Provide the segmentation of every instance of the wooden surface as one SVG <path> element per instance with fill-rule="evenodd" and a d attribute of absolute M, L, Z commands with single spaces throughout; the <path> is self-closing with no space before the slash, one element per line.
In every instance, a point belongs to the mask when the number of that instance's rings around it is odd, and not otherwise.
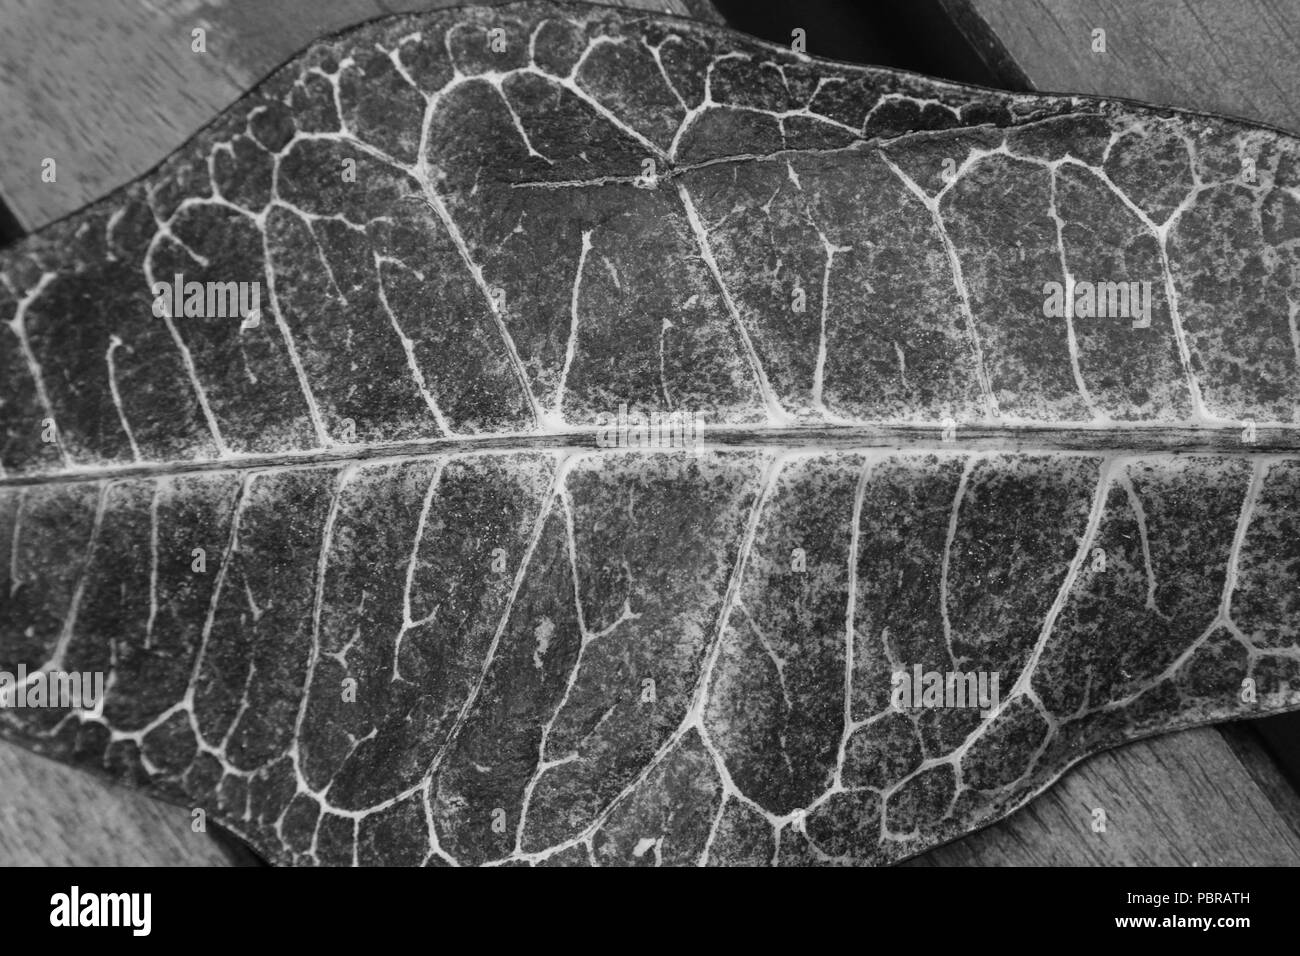
<path fill-rule="evenodd" d="M 59 217 L 143 173 L 269 71 L 315 36 L 391 10 L 448 6 L 448 0 L 279 0 L 175 0 L 0 0 L 0 193 L 29 230 Z M 915 860 L 915 865 L 1291 863 L 1300 861 L 1300 803 L 1251 732 L 1235 728 L 1187 731 L 1142 742 L 1091 758 L 1012 818 Z M 1105 93 L 1231 112 L 1284 124 L 1287 110 L 1300 110 L 1294 62 L 1300 51 L 1300 33 L 1279 1 L 1239 0 L 1233 8 L 1267 11 L 1229 36 L 1222 19 L 1197 33 L 1178 33 L 1175 19 L 1147 28 L 1114 23 L 1121 15 L 1117 0 L 1026 0 L 1012 12 L 1006 0 L 943 0 L 963 6 L 967 28 L 983 31 L 996 55 L 1011 58 L 1037 88 Z M 218 865 L 228 861 L 209 836 L 191 832 L 189 810 L 165 805 L 0 743 L 0 863 Z M 1219 81 L 1197 52 L 1243 48 L 1231 76 L 1285 45 L 1287 53 L 1229 83 Z M 1094 63 L 1088 46 L 1090 22 L 1105 13 L 1109 48 L 1125 56 Z M 627 0 L 625 5 L 688 12 L 697 0 Z M 206 24 L 211 52 L 205 57 L 189 52 L 189 29 Z M 59 160 L 59 183 L 40 183 L 40 160 L 49 155 Z M 1107 833 L 1092 832 L 1092 811 L 1106 809 Z"/>
<path fill-rule="evenodd" d="M 0 191 L 24 231 L 35 230 L 145 173 L 268 73 L 318 37 L 387 13 L 415 11 L 462 5 L 466 0 L 0 0 Z M 603 0 L 611 5 L 717 19 L 702 0 Z M 46 157 L 56 160 L 57 180 L 50 184 L 41 180 L 42 162 Z M 192 52 L 191 30 L 205 29 L 207 53 Z"/>
<path fill-rule="evenodd" d="M 1294 0 L 944 0 L 938 1 L 979 46 L 987 66 L 1007 84 L 1026 78 L 1039 91 L 1108 95 L 1230 115 L 1300 132 L 1300 4 Z M 1092 52 L 1092 30 L 1105 29 L 1106 53 Z"/>
<path fill-rule="evenodd" d="M 164 804 L 120 787 L 112 787 L 87 774 L 4 743 L 0 745 L 0 866 L 53 865 L 57 866 L 230 865 L 229 857 L 207 832 L 193 832 L 189 809 Z"/>
<path fill-rule="evenodd" d="M 1102 865 L 1201 866 L 1212 865 L 1295 865 L 1300 859 L 1300 799 L 1247 734 L 1202 728 L 1136 742 L 1089 758 L 1065 775 L 1056 785 L 1008 819 L 905 863 L 911 866 Z M 1106 832 L 1093 831 L 1094 809 L 1106 811 Z"/>

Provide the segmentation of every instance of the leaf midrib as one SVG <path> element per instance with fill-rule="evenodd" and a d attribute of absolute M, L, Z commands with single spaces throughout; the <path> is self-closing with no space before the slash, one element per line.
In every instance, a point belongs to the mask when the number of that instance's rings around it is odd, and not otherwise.
<path fill-rule="evenodd" d="M 871 450 L 970 452 L 1021 454 L 1086 454 L 1116 456 L 1199 454 L 1242 456 L 1284 456 L 1300 454 L 1300 424 L 1257 424 L 1255 442 L 1243 441 L 1243 424 L 1203 425 L 1179 424 L 957 425 L 955 438 L 946 441 L 940 424 L 879 424 L 792 427 L 746 426 L 707 428 L 699 452 L 765 449 L 801 452 Z M 87 466 L 54 473 L 10 475 L 0 479 L 0 487 L 24 487 L 146 477 L 165 477 L 204 472 L 236 472 L 385 460 L 398 461 L 432 456 L 568 450 L 573 452 L 689 454 L 697 449 L 671 448 L 598 447 L 596 427 L 556 432 L 532 432 L 386 442 L 337 444 L 333 447 L 281 453 L 235 454 L 225 458 Z"/>

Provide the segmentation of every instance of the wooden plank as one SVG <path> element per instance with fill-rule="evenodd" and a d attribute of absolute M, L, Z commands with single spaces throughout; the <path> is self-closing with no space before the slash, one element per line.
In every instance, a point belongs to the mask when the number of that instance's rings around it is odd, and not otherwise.
<path fill-rule="evenodd" d="M 1101 865 L 1203 866 L 1208 865 L 1294 865 L 1300 861 L 1300 835 L 1291 823 L 1300 815 L 1300 800 L 1267 761 L 1253 769 L 1246 764 L 1259 756 L 1256 748 L 1248 748 L 1244 760 L 1217 729 L 1202 728 L 1136 742 L 1090 758 L 1078 765 L 1024 809 L 997 824 L 905 863 L 912 866 Z M 1105 832 L 1094 832 L 1094 810 L 1105 811 Z M 1271 786 L 1267 792 L 1255 776 L 1256 771 L 1268 775 Z"/>
<path fill-rule="evenodd" d="M 194 832 L 189 809 L 169 805 L 124 788 L 110 786 L 92 776 L 38 756 L 7 743 L 0 747 L 0 867 L 43 865 L 118 866 L 230 865 L 230 858 L 207 832 Z"/>
<path fill-rule="evenodd" d="M 1005 83 L 1017 85 L 1027 80 L 1037 90 L 1141 99 L 1148 102 L 1231 115 L 1300 132 L 1300 5 L 1291 0 L 1058 0 L 1025 0 L 1013 4 L 1000 0 L 938 0 L 981 52 L 987 66 Z M 1105 30 L 1106 52 L 1093 52 L 1092 30 Z"/>
<path fill-rule="evenodd" d="M 0 193 L 24 231 L 32 232 L 145 173 L 268 73 L 318 37 L 386 13 L 426 10 L 463 4 L 463 0 L 231 0 L 214 2 L 142 0 L 0 0 L 0 23 L 4 24 L 0 62 Z M 704 0 L 604 0 L 612 5 L 720 20 Z M 207 53 L 192 52 L 191 30 L 204 28 Z M 42 182 L 42 162 L 49 157 L 56 161 L 56 182 Z"/>

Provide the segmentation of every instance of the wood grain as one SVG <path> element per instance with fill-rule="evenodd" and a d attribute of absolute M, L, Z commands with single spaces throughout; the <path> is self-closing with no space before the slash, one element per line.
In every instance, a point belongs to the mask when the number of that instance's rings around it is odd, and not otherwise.
<path fill-rule="evenodd" d="M 1294 827 L 1300 801 L 1268 760 L 1248 767 L 1259 756 L 1257 746 L 1247 746 L 1243 755 L 1215 728 L 1201 728 L 1140 741 L 1096 756 L 1080 764 L 1027 807 L 1004 821 L 903 864 L 914 866 L 1148 865 L 1152 866 L 1293 865 L 1300 860 L 1300 835 Z M 1105 832 L 1093 831 L 1094 810 L 1105 810 Z"/>
<path fill-rule="evenodd" d="M 229 857 L 206 832 L 193 832 L 189 809 L 165 804 L 128 789 L 110 786 L 89 775 L 7 744 L 0 748 L 0 867 L 44 865 L 61 866 L 167 866 L 186 865 L 229 866 Z"/>
<path fill-rule="evenodd" d="M 387 13 L 420 11 L 462 5 L 461 0 L 207 0 L 0 0 L 0 50 L 0 142 L 3 146 L 0 191 L 24 231 L 34 231 L 147 172 L 267 74 L 318 37 Z M 606 0 L 612 5 L 720 20 L 704 0 Z M 207 53 L 192 52 L 191 30 L 204 29 Z M 57 178 L 53 183 L 42 181 L 42 162 L 54 158 Z"/>
<path fill-rule="evenodd" d="M 1117 0 L 939 0 L 976 46 L 989 68 L 1006 84 L 1028 83 L 1041 91 L 1120 97 L 1234 116 L 1300 132 L 1300 5 L 1291 0 L 1142 0 L 1122 3 Z M 1092 52 L 1092 30 L 1105 29 L 1106 52 Z"/>

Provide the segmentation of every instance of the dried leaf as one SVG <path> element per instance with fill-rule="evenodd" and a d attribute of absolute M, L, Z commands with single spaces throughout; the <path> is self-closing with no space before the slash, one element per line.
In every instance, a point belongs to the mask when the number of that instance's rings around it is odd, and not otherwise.
<path fill-rule="evenodd" d="M 1082 98 L 1011 95 L 809 59 L 702 23 L 530 2 L 382 20 L 314 45 L 141 181 L 1 254 L 0 548 L 0 663 L 35 687 L 63 671 L 107 673 L 103 708 L 6 708 L 0 716 L 5 737 L 205 810 L 278 863 L 782 863 L 897 860 L 1005 816 L 1090 752 L 1147 734 L 1297 706 L 1298 662 L 1300 148 L 1291 136 L 1225 119 Z M 899 698 L 954 673 L 985 702 Z"/>

